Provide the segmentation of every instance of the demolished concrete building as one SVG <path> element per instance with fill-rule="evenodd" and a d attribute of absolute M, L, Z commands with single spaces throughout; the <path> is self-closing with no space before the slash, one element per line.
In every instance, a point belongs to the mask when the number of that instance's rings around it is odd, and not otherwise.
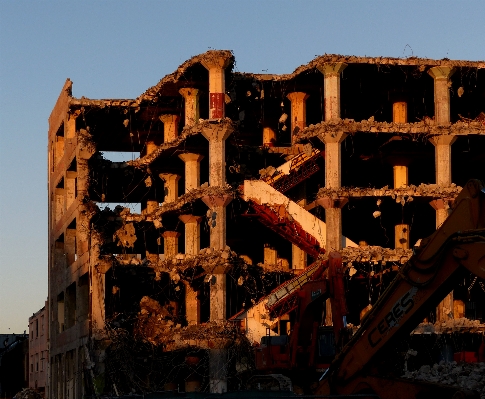
<path fill-rule="evenodd" d="M 291 317 L 274 320 L 266 318 L 260 300 L 284 282 L 307 270 L 329 250 L 341 251 L 347 270 L 348 321 L 358 326 L 361 316 L 410 256 L 414 242 L 432 233 L 445 219 L 454 198 L 469 178 L 485 179 L 485 62 L 447 60 L 378 58 L 331 55 L 320 56 L 286 76 L 235 72 L 232 52 L 212 50 L 190 59 L 136 99 L 100 100 L 72 97 L 72 82 L 67 79 L 49 119 L 49 335 L 50 339 L 49 398 L 76 399 L 92 394 L 174 390 L 222 392 L 239 388 L 251 371 L 250 346 L 269 329 L 275 334 L 286 334 L 291 328 Z M 429 317 L 428 322 L 464 317 L 484 320 L 484 282 L 465 279 Z M 120 161 L 118 152 L 131 158 Z"/>

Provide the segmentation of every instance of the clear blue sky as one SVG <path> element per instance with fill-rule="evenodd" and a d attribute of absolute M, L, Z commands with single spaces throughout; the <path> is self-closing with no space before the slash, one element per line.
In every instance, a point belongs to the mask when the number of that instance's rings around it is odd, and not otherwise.
<path fill-rule="evenodd" d="M 174 71 L 183 61 L 210 48 L 234 50 L 238 71 L 288 73 L 322 53 L 336 53 L 354 55 L 405 57 L 413 55 L 421 57 L 478 60 L 485 60 L 485 1 L 370 0 L 352 1 L 263 1 L 199 1 L 44 1 L 0 0 L 0 333 L 21 332 L 27 328 L 28 317 L 43 306 L 47 293 L 47 119 L 66 78 L 72 78 L 74 96 L 96 98 L 135 98 L 165 75 Z"/>

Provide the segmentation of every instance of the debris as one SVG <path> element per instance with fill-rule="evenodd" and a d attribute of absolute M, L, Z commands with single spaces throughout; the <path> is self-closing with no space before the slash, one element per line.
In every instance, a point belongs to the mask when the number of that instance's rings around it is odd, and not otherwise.
<path fill-rule="evenodd" d="M 419 370 L 413 371 L 406 371 L 402 377 L 405 378 L 443 384 L 461 388 L 467 390 L 480 392 L 480 399 L 485 399 L 485 363 L 462 363 L 458 364 L 455 361 L 449 362 L 442 361 L 437 364 L 421 366 Z"/>
<path fill-rule="evenodd" d="M 137 239 L 134 226 L 133 223 L 126 223 L 128 224 L 124 224 L 121 228 L 116 231 L 113 237 L 113 240 L 119 239 L 118 245 L 125 247 L 133 248 L 136 240 Z"/>
<path fill-rule="evenodd" d="M 188 137 L 199 134 L 201 133 L 203 129 L 212 129 L 216 126 L 221 129 L 235 130 L 235 122 L 228 118 L 223 118 L 216 122 L 202 119 L 198 123 L 189 126 L 185 126 L 179 136 L 175 140 L 161 144 L 156 150 L 149 154 L 137 159 L 127 162 L 127 164 L 136 168 L 146 168 L 160 156 L 166 150 L 177 147 L 185 141 Z"/>
<path fill-rule="evenodd" d="M 485 323 L 481 323 L 480 320 L 472 320 L 465 318 L 458 318 L 446 320 L 442 322 L 438 322 L 434 324 L 430 323 L 422 323 L 414 330 L 412 334 L 447 334 L 455 332 L 481 333 L 485 333 Z"/>
<path fill-rule="evenodd" d="M 346 198 L 375 197 L 389 197 L 395 199 L 397 203 L 411 202 L 413 197 L 423 197 L 428 198 L 453 200 L 463 188 L 452 183 L 451 185 L 447 186 L 435 184 L 420 184 L 419 186 L 411 185 L 401 188 L 391 189 L 387 186 L 379 189 L 375 188 L 342 187 L 338 188 L 320 188 L 317 194 L 316 198 L 326 198 L 328 197 L 333 199 Z M 377 206 L 381 206 L 382 198 L 377 199 Z"/>
<path fill-rule="evenodd" d="M 17 393 L 16 393 L 13 399 L 43 399 L 43 396 L 36 390 L 29 388 L 25 388 L 21 391 Z"/>
<path fill-rule="evenodd" d="M 322 122 L 315 125 L 312 128 L 308 127 L 301 130 L 295 138 L 296 142 L 302 142 L 314 137 L 321 137 L 323 140 L 327 134 L 331 134 L 336 131 L 342 131 L 349 134 L 361 132 L 368 133 L 416 134 L 422 134 L 430 137 L 444 135 L 456 135 L 485 134 L 485 126 L 478 121 L 459 121 L 455 123 L 446 125 L 440 125 L 434 124 L 430 118 L 419 122 L 409 123 L 379 122 L 366 120 L 359 122 L 349 119 L 338 120 Z"/>
<path fill-rule="evenodd" d="M 268 166 L 267 168 L 261 169 L 260 168 L 259 173 L 261 178 L 267 177 L 271 177 L 276 173 L 278 172 L 276 168 L 272 166 Z"/>
<path fill-rule="evenodd" d="M 340 252 L 342 256 L 342 262 L 347 263 L 350 268 L 353 268 L 352 262 L 396 262 L 403 265 L 412 255 L 412 250 L 407 250 L 400 248 L 392 249 L 375 246 L 366 246 L 364 247 L 345 247 Z"/>

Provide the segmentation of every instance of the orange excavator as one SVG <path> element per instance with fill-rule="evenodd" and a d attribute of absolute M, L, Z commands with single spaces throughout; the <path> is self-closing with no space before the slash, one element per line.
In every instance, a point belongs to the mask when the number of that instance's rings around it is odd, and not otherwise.
<path fill-rule="evenodd" d="M 392 350 L 441 302 L 465 273 L 470 272 L 481 278 L 485 278 L 485 189 L 479 180 L 470 180 L 455 200 L 451 214 L 437 231 L 429 237 L 421 240 L 420 245 L 414 248 L 414 254 L 404 266 L 362 321 L 361 326 L 334 358 L 329 367 L 312 389 L 312 393 L 321 397 L 328 395 L 342 396 L 358 394 L 376 395 L 382 399 L 437 398 L 469 398 L 478 397 L 476 393 L 463 391 L 454 387 L 400 378 L 392 373 L 392 367 L 387 367 Z M 346 311 L 343 292 L 341 261 L 338 254 L 331 253 L 327 262 L 328 271 L 321 270 L 302 284 L 298 291 L 294 289 L 272 302 L 270 297 L 268 309 L 281 312 L 297 308 L 297 321 L 283 354 L 285 362 L 278 364 L 284 369 L 316 367 L 315 356 L 317 329 L 315 317 L 308 316 L 316 313 L 311 311 L 318 290 L 331 299 L 336 341 L 341 343 L 343 328 L 342 319 Z M 271 341 L 256 353 L 257 368 L 269 370 L 268 363 L 263 360 L 265 352 L 268 360 L 271 356 Z M 286 297 L 283 303 L 293 300 L 293 306 L 276 306 Z M 297 355 L 305 352 L 306 356 Z"/>

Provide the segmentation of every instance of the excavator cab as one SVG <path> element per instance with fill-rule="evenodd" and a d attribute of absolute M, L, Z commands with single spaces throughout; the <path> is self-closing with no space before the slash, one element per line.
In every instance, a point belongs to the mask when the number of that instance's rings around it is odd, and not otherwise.
<path fill-rule="evenodd" d="M 256 369 L 261 371 L 272 372 L 283 372 L 292 369 L 304 370 L 306 367 L 309 370 L 319 373 L 327 369 L 337 353 L 337 345 L 334 332 L 333 327 L 329 326 L 322 326 L 318 328 L 316 340 L 309 340 L 308 345 L 299 345 L 296 349 L 296 361 L 292 363 L 291 359 L 292 355 L 292 348 L 290 336 L 286 335 L 278 336 L 265 336 L 261 338 L 261 343 L 255 350 L 255 355 Z M 317 343 L 312 345 L 313 342 Z"/>
<path fill-rule="evenodd" d="M 263 371 L 295 371 L 307 373 L 327 369 L 341 346 L 346 333 L 344 319 L 347 312 L 343 279 L 344 275 L 340 253 L 331 252 L 326 260 L 322 261 L 320 265 L 312 266 L 314 270 L 310 276 L 303 273 L 279 287 L 268 297 L 268 309 L 273 317 L 279 317 L 285 314 L 292 314 L 292 330 L 290 335 L 271 336 L 268 328 L 266 336 L 262 337 L 260 346 L 255 349 L 256 369 Z M 332 312 L 333 326 L 321 326 L 322 316 L 326 310 L 326 301 L 329 297 L 332 304 Z"/>
<path fill-rule="evenodd" d="M 323 372 L 328 368 L 330 364 L 334 359 L 337 352 L 337 345 L 334 332 L 333 327 L 329 326 L 323 326 L 318 329 L 317 351 L 316 364 L 316 372 Z"/>

